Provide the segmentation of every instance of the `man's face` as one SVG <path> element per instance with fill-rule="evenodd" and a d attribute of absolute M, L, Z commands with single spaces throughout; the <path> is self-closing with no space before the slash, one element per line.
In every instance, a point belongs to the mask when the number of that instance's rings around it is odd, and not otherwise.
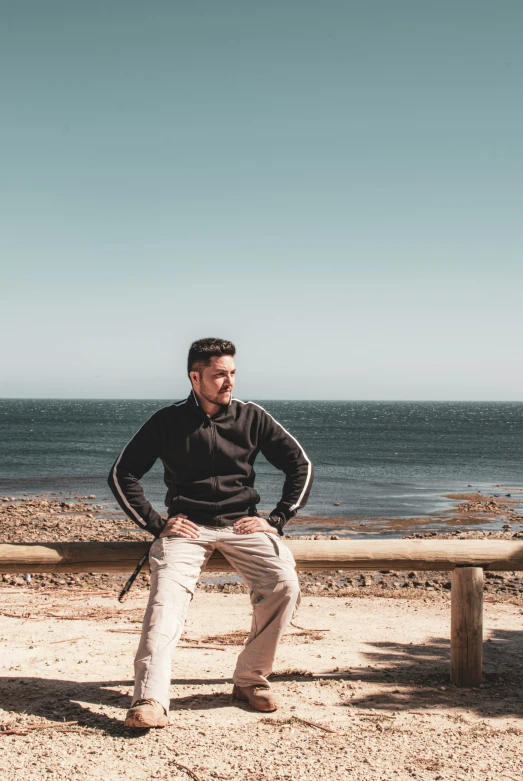
<path fill-rule="evenodd" d="M 212 357 L 209 365 L 198 371 L 191 372 L 190 376 L 194 386 L 195 391 L 209 403 L 221 405 L 226 405 L 230 402 L 235 382 L 235 378 L 236 370 L 233 356 L 224 355 L 226 356 Z"/>

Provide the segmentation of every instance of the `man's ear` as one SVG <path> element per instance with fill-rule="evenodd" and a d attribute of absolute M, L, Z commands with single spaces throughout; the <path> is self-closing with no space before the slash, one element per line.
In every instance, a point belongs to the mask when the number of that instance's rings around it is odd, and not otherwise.
<path fill-rule="evenodd" d="M 199 373 L 196 371 L 192 371 L 189 373 L 189 377 L 193 387 L 197 384 L 199 384 Z"/>

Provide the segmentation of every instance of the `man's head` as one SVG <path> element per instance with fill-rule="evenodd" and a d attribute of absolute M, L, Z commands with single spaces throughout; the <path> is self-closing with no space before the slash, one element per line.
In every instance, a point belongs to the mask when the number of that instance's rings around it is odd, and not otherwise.
<path fill-rule="evenodd" d="M 195 392 L 200 398 L 211 404 L 221 405 L 230 403 L 235 381 L 235 371 L 234 357 L 236 350 L 232 342 L 220 339 L 206 338 L 194 342 L 190 348 L 188 356 L 188 374 Z"/>

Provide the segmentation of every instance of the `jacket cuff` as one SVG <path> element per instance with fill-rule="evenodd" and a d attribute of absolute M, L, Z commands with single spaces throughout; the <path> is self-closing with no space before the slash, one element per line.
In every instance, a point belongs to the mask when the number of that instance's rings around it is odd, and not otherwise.
<path fill-rule="evenodd" d="M 149 515 L 146 522 L 145 530 L 151 533 L 155 538 L 159 537 L 166 524 L 166 520 L 160 514 L 153 510 L 152 510 Z"/>
<path fill-rule="evenodd" d="M 290 520 L 296 515 L 296 511 L 289 510 L 289 506 L 283 506 L 280 502 L 276 507 L 271 513 L 271 515 L 275 515 L 279 516 L 283 519 L 283 523 L 287 523 Z"/>
<path fill-rule="evenodd" d="M 274 527 L 277 531 L 280 536 L 283 536 L 283 529 L 287 521 L 283 512 L 275 508 L 269 515 L 269 519 L 273 519 L 278 521 L 278 525 L 274 524 Z"/>

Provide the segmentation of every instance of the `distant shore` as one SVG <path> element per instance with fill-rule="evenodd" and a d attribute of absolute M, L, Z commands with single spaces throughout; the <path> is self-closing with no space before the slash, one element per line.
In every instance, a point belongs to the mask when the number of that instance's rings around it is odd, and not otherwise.
<path fill-rule="evenodd" d="M 306 537 L 338 535 L 342 538 L 401 538 L 411 534 L 441 533 L 463 527 L 470 531 L 507 531 L 506 527 L 523 523 L 523 486 L 512 486 L 496 484 L 487 489 L 479 490 L 469 485 L 467 490 L 441 494 L 440 499 L 445 502 L 445 508 L 435 513 L 401 517 L 392 516 L 318 515 L 305 512 L 294 517 L 286 527 L 286 533 L 293 537 Z M 28 533 L 50 531 L 59 519 L 70 517 L 73 523 L 70 530 L 74 535 L 89 533 L 73 539 L 107 539 L 106 532 L 112 532 L 115 539 L 123 539 L 132 533 L 134 539 L 149 539 L 150 535 L 144 533 L 127 517 L 113 500 L 99 500 L 96 494 L 82 495 L 78 493 L 49 492 L 45 493 L 0 495 L 0 512 L 11 512 L 23 519 L 32 519 L 34 523 L 24 530 Z M 272 508 L 259 506 L 259 514 L 267 515 Z M 61 522 L 58 527 L 62 532 L 68 529 Z M 106 526 L 110 522 L 114 522 L 114 526 Z M 4 533 L 0 525 L 0 534 Z"/>

